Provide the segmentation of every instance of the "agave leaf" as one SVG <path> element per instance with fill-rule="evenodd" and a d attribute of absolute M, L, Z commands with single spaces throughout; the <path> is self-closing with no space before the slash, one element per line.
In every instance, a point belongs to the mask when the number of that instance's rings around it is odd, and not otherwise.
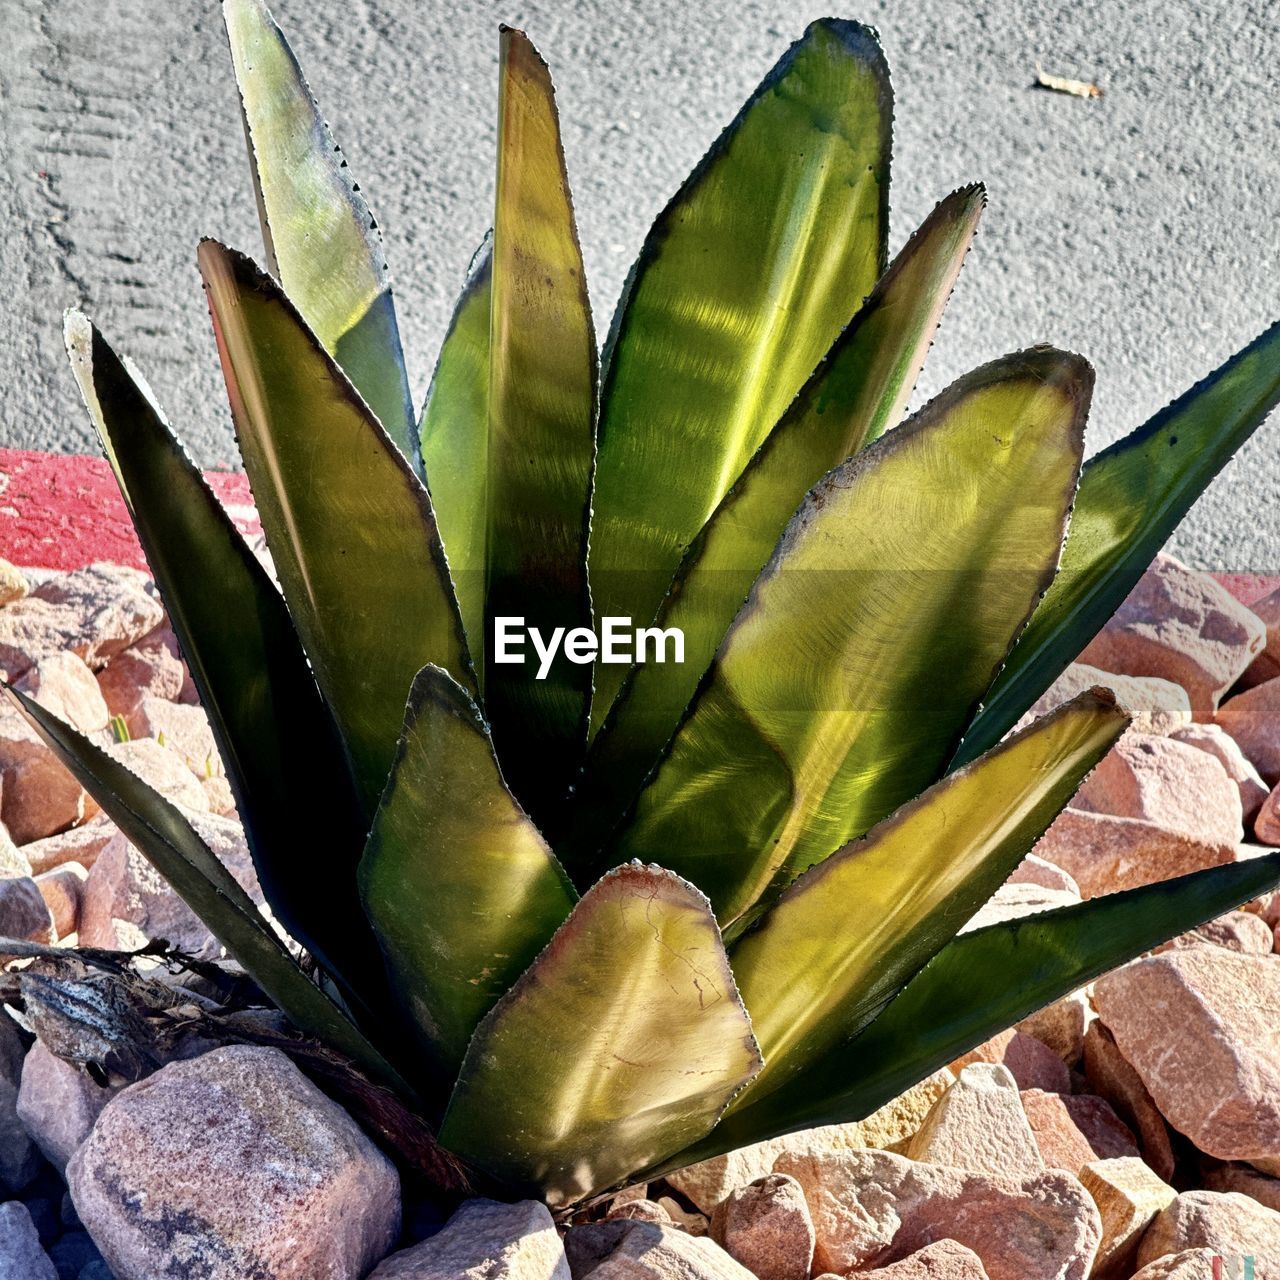
<path fill-rule="evenodd" d="M 420 466 L 410 395 L 382 240 L 375 221 L 310 92 L 294 54 L 263 0 L 223 0 L 223 12 L 238 86 L 265 247 L 271 268 L 327 351 L 334 357 L 406 458 Z"/>
<path fill-rule="evenodd" d="M 413 1101 L 413 1092 L 386 1059 L 369 1043 L 334 1002 L 306 976 L 239 884 L 206 846 L 177 807 L 85 737 L 31 699 L 7 686 L 3 688 L 38 734 L 136 848 L 141 852 L 266 994 L 304 1034 L 318 1038 L 344 1054 L 368 1074 Z"/>
<path fill-rule="evenodd" d="M 67 348 L 81 391 L 121 488 L 226 765 L 262 889 L 276 917 L 343 986 L 349 998 L 371 998 L 384 986 L 380 961 L 370 930 L 352 893 L 365 826 L 340 740 L 317 688 L 282 598 L 173 434 L 150 395 L 83 315 L 70 311 L 66 321 Z"/>
<path fill-rule="evenodd" d="M 973 759 L 1012 727 L 1111 617 L 1202 491 L 1280 401 L 1280 324 L 1275 325 L 1137 430 L 1090 460 L 1085 466 L 1058 575 L 1018 641 L 957 754 L 957 764 Z"/>
<path fill-rule="evenodd" d="M 592 590 L 598 616 L 624 616 L 643 626 L 652 619 L 687 547 L 883 272 L 886 259 L 889 145 L 892 103 L 887 68 L 873 31 L 853 22 L 828 19 L 814 23 L 780 60 L 658 218 L 632 271 L 607 345 L 590 556 Z M 598 727 L 626 671 L 623 666 L 598 666 L 592 725 Z"/>
<path fill-rule="evenodd" d="M 492 275 L 488 455 L 486 632 L 498 617 L 521 618 L 545 635 L 591 625 L 586 578 L 587 517 L 595 415 L 596 347 L 560 139 L 553 89 L 546 65 L 522 32 L 502 29 L 499 146 Z M 485 708 L 512 789 L 535 817 L 556 807 L 581 761 L 591 683 L 591 665 L 571 662 L 562 650 L 546 674 L 530 652 L 523 663 L 500 662 L 485 635 Z"/>
<path fill-rule="evenodd" d="M 662 859 L 708 892 L 724 928 L 732 927 L 754 903 L 865 831 L 939 778 L 980 698 L 1054 572 L 1077 478 L 1092 371 L 1081 358 L 1043 348 L 1001 359 L 962 378 L 912 419 L 831 473 L 806 498 L 721 646 L 688 715 L 639 800 L 617 846 L 623 856 Z"/>
<path fill-rule="evenodd" d="M 604 836 L 634 798 L 680 720 L 725 633 L 807 489 L 830 470 L 900 421 L 986 201 L 982 187 L 959 189 L 940 204 L 910 240 L 690 547 L 654 624 L 661 629 L 679 628 L 685 638 L 682 663 L 649 663 L 636 666 L 592 744 L 583 778 L 574 791 L 573 837 L 579 848 Z"/>
<path fill-rule="evenodd" d="M 1280 880 L 1280 852 L 1256 859 L 1217 867 L 960 935 L 940 951 L 857 1038 L 831 1052 L 780 1089 L 730 1116 L 706 1142 L 683 1154 L 681 1165 L 769 1137 L 818 1125 L 862 1119 L 917 1081 L 1023 1017 L 1162 942 L 1275 887 Z"/>
<path fill-rule="evenodd" d="M 205 240 L 198 251 L 241 451 L 292 618 L 344 739 L 367 816 L 374 813 L 389 773 L 409 688 L 418 670 L 432 662 L 470 683 L 465 643 L 428 495 L 332 359 L 324 351 L 275 282 L 244 256 Z"/>
<path fill-rule="evenodd" d="M 506 788 L 484 723 L 472 699 L 447 673 L 431 666 L 420 672 L 411 692 L 400 748 L 360 866 L 360 897 L 382 945 L 397 993 L 433 1057 L 453 1078 L 478 1022 L 531 963 L 572 909 L 577 896 L 544 840 Z"/>
<path fill-rule="evenodd" d="M 457 302 L 427 394 L 420 426 L 421 447 L 428 488 L 457 596 L 465 634 L 483 688 L 485 565 L 487 513 L 489 405 L 489 358 L 492 242 L 488 237 L 473 259 L 463 292 Z"/>
<path fill-rule="evenodd" d="M 441 1130 L 441 1144 L 511 1187 L 561 1207 L 616 1184 L 634 1171 L 707 1134 L 728 1101 L 760 1067 L 760 1058 L 708 905 L 700 891 L 663 869 L 632 864 L 611 871 L 583 897 L 547 948 L 482 1022 L 471 1044 Z"/>
<path fill-rule="evenodd" d="M 966 767 L 951 774 L 854 842 L 799 878 L 731 952 L 731 963 L 765 1060 L 765 1068 L 737 1102 L 750 1104 L 853 1036 L 926 961 L 946 944 L 1012 873 L 1130 721 L 1105 691 L 1083 694 Z"/>

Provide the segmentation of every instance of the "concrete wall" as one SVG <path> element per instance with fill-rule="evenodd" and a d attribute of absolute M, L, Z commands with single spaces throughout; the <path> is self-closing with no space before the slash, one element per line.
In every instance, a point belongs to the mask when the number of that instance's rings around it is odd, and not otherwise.
<path fill-rule="evenodd" d="M 1202 0 L 860 0 L 842 13 L 878 25 L 894 72 L 897 100 L 892 250 L 948 189 L 980 177 L 992 202 L 917 397 L 922 399 L 977 362 L 1040 340 L 1081 350 L 1098 366 L 1091 449 L 1132 427 L 1280 315 L 1280 93 L 1280 13 L 1269 3 Z M 231 435 L 193 257 L 198 236 L 213 235 L 256 253 L 259 243 L 228 59 L 215 0 L 0 0 L 5 41 L 0 50 L 0 390 L 0 444 L 76 451 L 93 447 L 60 348 L 60 311 L 80 302 L 143 367 L 196 455 L 209 466 L 233 463 Z M 278 0 L 277 10 L 385 231 L 415 387 L 424 387 L 462 270 L 487 224 L 491 198 L 497 21 L 526 27 L 555 69 L 591 285 L 601 331 L 648 222 L 768 66 L 818 11 L 795 0 L 587 0 L 497 5 L 471 0 Z M 1195 564 L 1240 569 L 1280 568 L 1280 421 L 1248 447 L 1192 515 L 1174 545 Z M 1030 88 L 1037 58 L 1049 69 L 1101 82 L 1107 96 L 1088 102 Z"/>

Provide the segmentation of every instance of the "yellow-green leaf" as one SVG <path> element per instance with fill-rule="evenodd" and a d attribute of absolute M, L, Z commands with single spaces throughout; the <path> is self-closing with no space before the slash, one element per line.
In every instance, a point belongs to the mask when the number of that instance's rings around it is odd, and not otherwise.
<path fill-rule="evenodd" d="M 453 1078 L 477 1024 L 540 952 L 570 911 L 577 896 L 540 834 L 507 790 L 481 717 L 469 695 L 445 671 L 427 666 L 413 684 L 398 754 L 359 869 L 361 897 L 384 953 L 396 993 L 432 1058 Z"/>
<path fill-rule="evenodd" d="M 428 495 L 404 459 L 274 281 L 248 259 L 210 240 L 198 252 L 240 447 L 272 555 L 295 624 L 345 742 L 367 815 L 373 815 L 387 780 L 413 676 L 430 662 L 468 683 L 466 647 Z"/>
<path fill-rule="evenodd" d="M 491 295 L 484 689 L 486 711 L 510 786 L 536 819 L 556 809 L 582 759 L 591 676 L 591 665 L 571 662 L 562 649 L 545 674 L 526 644 L 525 662 L 499 662 L 493 648 L 493 622 L 500 617 L 516 618 L 545 635 L 591 625 L 586 576 L 587 517 L 595 418 L 596 347 L 560 139 L 553 88 L 547 67 L 522 32 L 502 29 L 499 141 Z"/>
<path fill-rule="evenodd" d="M 796 881 L 731 952 L 731 962 L 767 1065 L 738 1103 L 759 1098 L 856 1033 L 929 958 L 948 942 L 1012 873 L 1129 722 L 1109 693 L 1085 693 L 933 787 Z"/>
<path fill-rule="evenodd" d="M 336 359 L 404 455 L 419 466 L 415 426 L 387 264 L 376 223 L 316 105 L 292 50 L 263 0 L 223 0 L 223 12 L 239 91 L 264 240 L 271 267 L 327 351 Z"/>
<path fill-rule="evenodd" d="M 1053 575 L 1078 474 L 1092 371 L 1082 358 L 1042 348 L 1001 359 L 961 379 L 912 419 L 834 471 L 809 494 L 734 622 L 665 758 L 640 796 L 614 856 L 658 858 L 703 887 L 727 929 L 759 900 L 861 834 L 938 778 L 996 670 Z"/>
<path fill-rule="evenodd" d="M 554 1207 L 564 1206 L 612 1186 L 709 1132 L 727 1103 L 760 1067 L 760 1059 L 709 906 L 700 891 L 665 870 L 633 864 L 609 872 L 582 899 L 543 953 L 480 1025 L 467 1054 L 441 1130 L 442 1145 L 506 1183 L 515 1193 L 543 1196 Z"/>
<path fill-rule="evenodd" d="M 592 591 L 597 613 L 650 622 L 687 547 L 885 269 L 891 96 L 887 67 L 873 31 L 856 23 L 828 18 L 813 24 L 776 65 L 655 222 L 632 272 L 607 346 L 590 557 Z M 599 726 L 626 669 L 600 665 L 593 726 Z"/>

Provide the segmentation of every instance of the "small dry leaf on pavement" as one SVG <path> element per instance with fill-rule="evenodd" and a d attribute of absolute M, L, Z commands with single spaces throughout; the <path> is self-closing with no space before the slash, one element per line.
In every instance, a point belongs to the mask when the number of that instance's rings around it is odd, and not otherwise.
<path fill-rule="evenodd" d="M 1048 73 L 1043 68 L 1038 60 L 1035 65 L 1036 70 L 1035 85 L 1053 91 L 1083 98 L 1098 98 L 1103 96 L 1104 90 L 1095 83 Z"/>

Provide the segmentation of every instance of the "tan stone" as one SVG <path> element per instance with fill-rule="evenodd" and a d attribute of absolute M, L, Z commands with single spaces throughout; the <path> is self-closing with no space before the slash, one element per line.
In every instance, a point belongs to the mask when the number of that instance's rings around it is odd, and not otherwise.
<path fill-rule="evenodd" d="M 802 1189 L 794 1179 L 782 1174 L 770 1174 L 734 1192 L 716 1209 L 710 1224 L 710 1235 L 732 1257 L 760 1280 L 808 1280 L 814 1249 L 814 1230 Z"/>
<path fill-rule="evenodd" d="M 224 772 L 207 716 L 202 708 L 168 701 L 152 696 L 144 696 L 134 714 L 130 728 L 133 736 L 154 738 L 177 755 L 197 778 Z"/>
<path fill-rule="evenodd" d="M 976 1253 L 953 1240 L 945 1239 L 928 1245 L 906 1258 L 882 1268 L 858 1274 L 870 1280 L 988 1280 L 988 1274 Z"/>
<path fill-rule="evenodd" d="M 98 1086 L 85 1072 L 53 1055 L 38 1040 L 25 1056 L 17 1102 L 18 1116 L 49 1162 L 62 1172 L 70 1158 L 88 1136 L 98 1116 L 119 1089 Z"/>
<path fill-rule="evenodd" d="M 1280 679 L 1273 679 L 1237 695 L 1225 702 L 1218 711 L 1216 721 L 1236 742 L 1267 784 L 1273 787 L 1280 782 Z"/>
<path fill-rule="evenodd" d="M 1191 705 L 1186 692 L 1181 686 L 1166 679 L 1152 677 L 1119 675 L 1078 661 L 1070 665 L 1019 721 L 1017 727 L 1024 727 L 1081 693 L 1097 687 L 1108 688 L 1115 694 L 1118 702 L 1132 717 L 1130 732 L 1168 735 L 1192 723 Z"/>
<path fill-rule="evenodd" d="M 1153 1261 L 1134 1274 L 1131 1280 L 1215 1280 L 1213 1269 L 1218 1255 L 1207 1249 L 1195 1249 L 1164 1256 Z"/>
<path fill-rule="evenodd" d="M 368 1280 L 571 1280 L 564 1249 L 550 1213 L 543 1204 L 528 1200 L 513 1204 L 477 1199 L 464 1202 L 439 1233 L 414 1246 L 388 1256 L 370 1275 Z"/>
<path fill-rule="evenodd" d="M 1071 875 L 1063 869 L 1034 854 L 1028 854 L 1010 876 L 1005 884 L 1029 884 L 1052 890 L 1061 891 L 1080 898 L 1079 886 Z"/>
<path fill-rule="evenodd" d="M 1242 677 L 1241 683 L 1251 687 L 1280 676 L 1280 588 L 1249 605 L 1250 611 L 1262 621 L 1266 630 L 1266 644 Z"/>
<path fill-rule="evenodd" d="M 1246 829 L 1251 827 L 1268 790 L 1264 780 L 1236 742 L 1217 724 L 1192 724 L 1171 734 L 1174 740 L 1206 752 L 1219 761 L 1238 790 Z"/>
<path fill-rule="evenodd" d="M 678 1229 L 682 1230 L 691 1235 L 700 1237 L 709 1234 L 710 1217 L 696 1210 L 689 1210 L 670 1196 L 660 1196 L 655 1203 L 666 1215 L 669 1222 Z"/>
<path fill-rule="evenodd" d="M 63 721 L 84 733 L 93 733 L 107 728 L 109 715 L 93 673 L 85 663 L 73 653 L 64 651 L 42 657 L 17 681 L 15 687 Z"/>
<path fill-rule="evenodd" d="M 236 803 L 229 780 L 224 774 L 215 773 L 198 779 L 207 799 L 210 811 L 221 816 L 232 816 L 236 814 Z"/>
<path fill-rule="evenodd" d="M 991 1280 L 1085 1280 L 1101 1237 L 1101 1224 L 1095 1205 L 1075 1177 L 1054 1169 L 1023 1178 L 1000 1178 L 916 1162 L 888 1152 L 867 1150 L 780 1156 L 776 1170 L 793 1176 L 803 1187 L 816 1233 L 814 1270 L 840 1274 L 886 1266 L 941 1238 L 954 1239 L 977 1253 Z"/>
<path fill-rule="evenodd" d="M 87 869 L 91 868 L 101 850 L 116 833 L 117 829 L 104 815 L 99 814 L 82 825 L 24 845 L 21 851 L 37 876 L 69 863 L 76 863 Z"/>
<path fill-rule="evenodd" d="M 1201 1160 L 1201 1179 L 1204 1189 L 1219 1192 L 1234 1192 L 1248 1196 L 1269 1209 L 1280 1212 L 1280 1178 L 1267 1175 L 1249 1165 L 1241 1163 L 1216 1161 L 1206 1157 Z"/>
<path fill-rule="evenodd" d="M 1052 889 L 1029 883 L 1005 883 L 995 894 L 965 925 L 960 932 L 966 933 L 1010 920 L 1080 903 L 1079 895 L 1064 890 Z"/>
<path fill-rule="evenodd" d="M 1102 1225 L 1102 1239 L 1092 1275 L 1097 1280 L 1118 1280 L 1131 1274 L 1141 1238 L 1156 1216 L 1176 1198 L 1176 1190 L 1154 1174 L 1140 1158 L 1124 1157 L 1099 1160 L 1082 1166 L 1078 1176 L 1098 1207 Z"/>
<path fill-rule="evenodd" d="M 753 1280 L 752 1274 L 708 1237 L 696 1237 L 670 1226 L 647 1222 L 614 1220 L 574 1227 L 565 1237 L 565 1248 L 574 1280 L 589 1276 L 594 1280 Z"/>
<path fill-rule="evenodd" d="M 50 913 L 57 938 L 62 939 L 77 931 L 84 882 L 89 872 L 82 865 L 73 862 L 64 864 L 56 869 L 36 877 L 34 881 Z"/>
<path fill-rule="evenodd" d="M 0 559 L 0 605 L 6 605 L 23 598 L 29 593 L 29 585 L 21 570 L 6 560 Z"/>
<path fill-rule="evenodd" d="M 1010 1028 L 965 1054 L 951 1064 L 952 1071 L 958 1074 L 965 1066 L 975 1062 L 998 1062 L 1008 1069 L 1020 1089 L 1040 1089 L 1050 1092 L 1071 1092 L 1071 1080 L 1068 1066 L 1055 1051 L 1034 1036 Z"/>
<path fill-rule="evenodd" d="M 963 1067 L 954 1085 L 935 1104 L 918 1132 L 910 1140 L 904 1154 L 915 1160 L 1001 1176 L 1021 1176 L 1039 1173 L 1045 1166 L 1019 1097 L 1018 1084 L 1009 1070 L 1002 1065 L 980 1062 Z"/>
<path fill-rule="evenodd" d="M 1159 555 L 1117 611 L 1079 657 L 1081 662 L 1119 673 L 1162 678 L 1182 686 L 1188 694 L 1194 718 L 1201 722 L 1211 719 L 1220 699 L 1262 650 L 1266 642 L 1266 625 L 1209 576 L 1190 569 L 1169 555 Z"/>
<path fill-rule="evenodd" d="M 605 1216 L 605 1220 L 620 1219 L 645 1221 L 657 1223 L 661 1225 L 672 1225 L 672 1220 L 666 1209 L 659 1203 L 644 1198 L 621 1203 L 613 1202 Z"/>
<path fill-rule="evenodd" d="M 1261 1261 L 1256 1280 L 1275 1280 L 1277 1262 L 1280 1258 L 1280 1214 L 1242 1194 L 1194 1190 L 1181 1194 L 1157 1216 L 1141 1242 L 1136 1258 L 1140 1268 L 1160 1258 L 1192 1249 L 1207 1249 L 1224 1259 L 1236 1259 L 1251 1254 Z"/>
<path fill-rule="evenodd" d="M 1126 1060 L 1131 1063 L 1165 1118 L 1205 1153 L 1223 1160 L 1244 1160 L 1270 1172 L 1280 1172 L 1280 1021 L 1274 1014 L 1280 1006 L 1280 957 L 1247 955 L 1212 946 L 1197 946 L 1139 959 L 1099 980 L 1094 991 L 1098 1011 Z"/>
<path fill-rule="evenodd" d="M 1048 1005 L 1016 1023 L 1017 1029 L 1039 1040 L 1053 1050 L 1069 1067 L 1075 1065 L 1081 1057 L 1086 1029 L 1094 1017 L 1087 989 L 1082 988 Z"/>
<path fill-rule="evenodd" d="M 1138 1148 L 1132 1134 L 1104 1099 L 1089 1094 L 1067 1095 L 1027 1089 L 1021 1096 L 1023 1107 L 1045 1165 L 1076 1173 L 1086 1164 L 1096 1161 L 1138 1155 Z"/>
<path fill-rule="evenodd" d="M 142 738 L 112 745 L 107 748 L 108 754 L 122 763 L 152 788 L 189 812 L 204 813 L 209 812 L 209 799 L 201 784 L 179 755 L 154 739 Z"/>
<path fill-rule="evenodd" d="M 25 851 L 19 849 L 14 843 L 7 829 L 0 822 L 0 878 L 32 876 L 33 872 L 31 862 Z"/>
<path fill-rule="evenodd" d="M 1273 847 L 1280 846 L 1280 783 L 1265 798 L 1255 818 L 1254 827 L 1254 834 L 1259 843 Z"/>
<path fill-rule="evenodd" d="M 1268 955 L 1273 949 L 1273 931 L 1260 916 L 1239 909 L 1209 921 L 1186 933 L 1174 938 L 1154 949 L 1156 953 L 1198 945 L 1214 945 L 1245 954 Z"/>
<path fill-rule="evenodd" d="M 66 1171 L 75 1209 L 114 1273 L 122 1279 L 200 1277 L 205 1280 L 357 1280 L 388 1252 L 399 1232 L 399 1181 L 394 1167 L 343 1110 L 312 1085 L 282 1052 L 266 1048 L 235 1045 L 167 1066 L 112 1098 Z"/>
<path fill-rule="evenodd" d="M 55 940 L 52 916 L 34 879 L 27 877 L 0 878 L 0 936 L 20 940 L 47 943 Z"/>

